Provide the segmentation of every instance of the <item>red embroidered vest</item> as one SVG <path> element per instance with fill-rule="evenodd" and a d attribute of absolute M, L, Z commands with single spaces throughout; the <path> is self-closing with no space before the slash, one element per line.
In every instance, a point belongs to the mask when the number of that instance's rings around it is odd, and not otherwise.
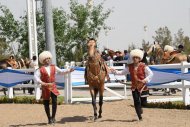
<path fill-rule="evenodd" d="M 55 76 L 56 72 L 55 65 L 50 65 L 50 74 L 49 76 L 44 66 L 43 65 L 40 69 L 41 77 L 40 77 L 43 82 L 48 83 L 52 83 L 52 84 L 51 88 L 50 86 L 42 86 L 42 98 L 45 100 L 49 100 L 51 95 L 51 92 L 55 94 L 55 95 L 59 95 L 59 93 L 56 86 L 55 81 Z"/>
<path fill-rule="evenodd" d="M 134 64 L 132 64 L 128 65 L 131 78 L 132 86 L 131 84 L 131 89 L 133 90 L 137 89 L 140 93 L 141 90 L 144 91 L 148 90 L 147 86 L 144 86 L 146 85 L 142 83 L 137 80 L 144 80 L 145 78 L 145 69 L 146 65 L 144 63 L 140 62 L 138 68 L 137 66 L 137 70 L 135 70 Z"/>

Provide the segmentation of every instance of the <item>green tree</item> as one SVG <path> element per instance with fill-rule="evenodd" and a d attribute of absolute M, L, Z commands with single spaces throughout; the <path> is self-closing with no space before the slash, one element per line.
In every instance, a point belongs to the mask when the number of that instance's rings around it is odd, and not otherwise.
<path fill-rule="evenodd" d="M 185 36 L 183 40 L 184 44 L 184 52 L 188 55 L 190 55 L 190 40 L 188 36 Z"/>
<path fill-rule="evenodd" d="M 13 15 L 10 11 L 6 6 L 0 5 L 0 13 L 1 11 L 2 15 L 0 15 L 0 35 L 4 37 L 5 37 L 7 45 L 7 47 L 6 52 L 10 52 L 8 53 L 11 54 L 18 55 L 16 54 L 15 54 L 13 45 L 12 44 L 13 42 L 17 42 L 17 40 L 19 36 L 19 31 L 18 33 L 19 25 L 19 21 L 15 20 L 14 16 Z"/>
<path fill-rule="evenodd" d="M 66 12 L 61 8 L 54 8 L 53 11 L 54 30 L 56 46 L 57 61 L 59 66 L 63 61 L 69 61 L 73 60 L 77 61 L 81 61 L 83 55 L 86 51 L 86 41 L 88 37 L 93 37 L 98 39 L 99 33 L 103 30 L 107 31 L 111 29 L 104 23 L 109 16 L 112 11 L 113 10 L 109 9 L 104 12 L 103 3 L 98 4 L 97 6 L 93 6 L 91 10 L 87 5 L 80 4 L 75 0 L 70 0 L 70 12 Z M 15 41 L 19 42 L 19 49 L 18 54 L 24 57 L 28 57 L 29 55 L 28 33 L 27 18 L 27 12 L 25 15 L 21 16 L 19 20 L 15 20 L 13 15 L 7 7 L 1 5 L 0 10 L 2 11 L 3 15 L 0 16 L 0 35 L 5 36 L 8 44 Z M 38 44 L 38 51 L 39 53 L 45 50 L 45 36 L 44 15 L 39 11 L 37 11 L 36 16 Z"/>
<path fill-rule="evenodd" d="M 143 38 L 142 44 L 142 48 L 144 51 L 148 51 L 150 47 L 150 43 L 145 41 Z"/>
<path fill-rule="evenodd" d="M 190 54 L 190 42 L 189 37 L 184 35 L 184 32 L 182 28 L 178 30 L 177 34 L 174 34 L 174 45 L 176 48 L 176 50 L 179 44 L 180 46 L 180 44 L 184 46 L 184 51 L 186 54 Z"/>
<path fill-rule="evenodd" d="M 133 43 L 131 43 L 128 47 L 128 52 L 132 51 L 130 50 L 136 49 L 136 45 Z"/>
<path fill-rule="evenodd" d="M 155 31 L 156 35 L 154 36 L 153 37 L 153 38 L 155 41 L 160 43 L 162 48 L 166 45 L 171 45 L 172 47 L 172 38 L 170 30 L 169 31 L 168 27 L 164 26 L 166 27 L 161 27 L 157 30 Z"/>
<path fill-rule="evenodd" d="M 8 47 L 7 42 L 6 44 L 6 39 L 2 37 L 0 37 L 0 60 L 4 59 L 6 56 L 7 55 L 5 49 L 9 48 Z"/>
<path fill-rule="evenodd" d="M 91 10 L 88 5 L 84 5 L 79 3 L 75 0 L 71 0 L 70 3 L 70 12 L 71 10 L 70 18 L 73 23 L 71 26 L 72 40 L 72 46 L 75 47 L 74 54 L 74 60 L 77 61 L 81 61 L 82 58 L 84 53 L 87 51 L 86 46 L 86 40 L 90 37 L 94 37 L 92 38 L 98 39 L 100 31 L 103 30 L 107 31 L 110 30 L 110 26 L 109 28 L 105 23 L 106 20 L 109 16 L 112 11 L 113 10 L 109 9 L 104 12 L 103 3 L 98 4 L 97 6 L 93 6 Z"/>
<path fill-rule="evenodd" d="M 177 48 L 179 44 L 180 46 L 180 44 L 184 45 L 184 32 L 182 28 L 178 30 L 177 34 L 174 34 L 174 38 L 173 45 Z"/>
<path fill-rule="evenodd" d="M 19 31 L 20 35 L 19 40 L 20 44 L 19 45 L 19 51 L 22 57 L 29 57 L 29 47 L 28 32 L 27 15 L 27 13 L 25 13 L 25 15 L 20 17 L 20 26 Z M 43 51 L 44 49 L 45 51 L 45 36 L 44 19 L 43 14 L 41 12 L 37 11 L 36 14 L 36 19 L 37 33 L 38 47 L 38 51 L 39 53 Z"/>

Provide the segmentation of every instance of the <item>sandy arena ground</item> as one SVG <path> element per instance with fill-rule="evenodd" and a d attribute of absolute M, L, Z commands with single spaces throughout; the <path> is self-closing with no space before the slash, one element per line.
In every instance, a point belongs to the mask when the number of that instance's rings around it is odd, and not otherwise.
<path fill-rule="evenodd" d="M 134 109 L 132 106 L 133 104 L 131 100 L 122 100 L 124 101 L 119 101 L 105 102 L 103 106 L 103 117 L 95 122 L 92 121 L 92 116 L 93 112 L 91 104 L 82 104 L 62 105 L 58 106 L 58 109 L 56 117 L 57 123 L 53 126 L 57 127 L 190 127 L 190 110 L 175 110 L 167 109 L 169 110 L 163 109 L 144 109 L 143 121 L 137 121 L 137 117 Z M 51 126 L 53 125 L 47 125 L 47 119 L 42 105 L 34 104 L 35 105 L 29 104 L 0 104 L 0 112 L 1 116 L 0 121 L 0 127 L 9 127 L 7 126 L 16 127 L 20 127 L 47 126 Z"/>

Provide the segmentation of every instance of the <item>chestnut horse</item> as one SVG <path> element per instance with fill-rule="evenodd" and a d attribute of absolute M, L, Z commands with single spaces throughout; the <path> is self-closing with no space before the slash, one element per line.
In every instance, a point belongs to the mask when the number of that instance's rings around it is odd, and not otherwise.
<path fill-rule="evenodd" d="M 182 53 L 179 53 L 176 51 L 172 52 L 164 52 L 163 58 L 162 59 L 162 63 L 165 64 L 182 63 L 180 62 L 184 61 L 187 61 L 188 59 L 187 55 Z"/>
<path fill-rule="evenodd" d="M 184 53 L 179 53 L 176 51 L 171 52 L 167 51 L 164 51 L 159 44 L 155 44 L 151 46 L 147 52 L 147 53 L 152 55 L 151 57 L 153 58 L 153 62 L 150 62 L 150 64 L 166 64 L 181 63 L 183 61 L 187 61 L 188 58 L 187 55 L 183 54 Z"/>
<path fill-rule="evenodd" d="M 187 55 L 186 55 L 182 53 L 180 53 L 176 51 L 171 52 L 169 51 L 164 51 L 159 44 L 156 44 L 152 45 L 149 49 L 147 53 L 149 54 L 153 54 L 155 56 L 151 56 L 154 58 L 152 63 L 151 61 L 150 64 L 168 64 L 181 63 L 183 61 L 187 61 L 188 59 Z M 177 93 L 174 91 L 176 90 L 172 88 L 169 90 L 165 90 L 167 89 L 163 90 L 165 91 L 164 95 L 170 94 L 170 90 L 171 90 L 172 93 Z"/>
<path fill-rule="evenodd" d="M 106 49 L 108 54 L 113 60 L 115 55 L 116 55 L 115 51 L 112 50 L 107 48 L 104 48 L 105 51 Z"/>
<path fill-rule="evenodd" d="M 86 63 L 85 78 L 85 79 L 89 85 L 90 92 L 92 99 L 92 103 L 94 111 L 94 120 L 95 120 L 102 117 L 102 112 L 103 98 L 104 86 L 105 78 L 108 73 L 106 67 L 106 66 L 103 59 L 102 59 L 100 55 L 97 51 L 95 47 L 95 42 L 93 42 L 89 41 L 87 45 L 88 47 L 88 59 Z M 99 116 L 97 112 L 96 101 L 96 97 L 98 93 L 99 91 Z"/>
<path fill-rule="evenodd" d="M 18 68 L 18 64 L 16 60 L 14 59 L 4 59 L 0 61 L 0 65 L 0 69 L 5 69 L 1 67 L 3 66 L 1 66 L 2 64 L 6 64 L 6 67 L 12 67 L 10 68 L 14 69 Z"/>
<path fill-rule="evenodd" d="M 157 43 L 155 43 L 155 44 L 151 46 L 147 52 L 148 55 L 150 55 L 150 59 L 149 63 L 152 65 L 157 64 L 161 64 L 162 59 L 164 52 L 160 45 Z"/>
<path fill-rule="evenodd" d="M 18 66 L 18 64 L 16 60 L 14 59 L 10 59 L 12 58 L 8 59 L 4 59 L 0 61 L 0 69 L 7 69 L 8 67 L 12 67 L 10 68 L 16 69 Z M 6 88 L 3 88 L 4 95 L 6 95 Z"/>
<path fill-rule="evenodd" d="M 17 62 L 16 59 L 13 57 L 8 58 L 10 59 L 4 59 L 0 61 L 0 69 L 5 69 L 9 68 L 14 69 L 24 69 L 29 68 L 29 62 L 30 64 L 29 60 L 25 59 L 27 60 L 19 59 Z M 6 95 L 6 88 L 4 88 L 3 91 L 4 91 L 4 95 Z M 25 88 L 23 88 L 23 93 L 25 93 Z"/>

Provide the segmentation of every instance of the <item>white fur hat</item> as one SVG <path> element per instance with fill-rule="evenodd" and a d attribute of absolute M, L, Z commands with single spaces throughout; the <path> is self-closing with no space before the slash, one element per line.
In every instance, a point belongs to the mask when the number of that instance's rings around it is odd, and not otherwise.
<path fill-rule="evenodd" d="M 42 51 L 44 52 L 40 53 L 39 58 L 40 63 L 43 64 L 43 61 L 47 58 L 53 59 L 52 58 L 52 54 L 48 51 Z"/>
<path fill-rule="evenodd" d="M 142 60 L 144 55 L 144 52 L 142 50 L 138 49 L 135 49 L 131 51 L 130 54 L 131 58 L 135 57 L 135 56 L 140 58 L 140 60 Z"/>
<path fill-rule="evenodd" d="M 164 50 L 166 52 L 173 52 L 174 50 L 175 49 L 171 46 L 167 45 L 165 45 Z"/>

